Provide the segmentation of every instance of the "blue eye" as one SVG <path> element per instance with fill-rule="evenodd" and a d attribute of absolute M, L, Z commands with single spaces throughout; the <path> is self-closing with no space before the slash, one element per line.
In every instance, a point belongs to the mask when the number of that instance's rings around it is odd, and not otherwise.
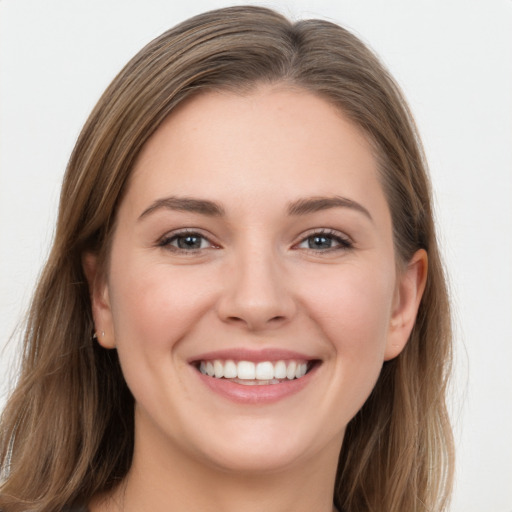
<path fill-rule="evenodd" d="M 352 248 L 352 242 L 339 234 L 331 232 L 323 232 L 314 233 L 308 236 L 299 243 L 298 248 L 322 252 L 333 250 L 340 250 Z"/>
<path fill-rule="evenodd" d="M 199 233 L 191 232 L 184 232 L 182 233 L 178 233 L 168 237 L 166 237 L 159 242 L 160 246 L 174 250 L 189 252 L 198 251 L 212 246 L 209 240 Z"/>

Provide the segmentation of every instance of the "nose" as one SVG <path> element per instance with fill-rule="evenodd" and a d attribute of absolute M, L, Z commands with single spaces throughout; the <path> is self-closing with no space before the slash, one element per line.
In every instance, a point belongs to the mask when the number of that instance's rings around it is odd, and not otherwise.
<path fill-rule="evenodd" d="M 230 266 L 223 285 L 223 292 L 218 302 L 218 315 L 223 322 L 241 326 L 251 331 L 258 331 L 275 328 L 286 324 L 294 317 L 297 307 L 289 286 L 289 282 L 283 268 L 272 254 L 266 254 L 261 251 L 248 251 L 243 255 L 238 255 L 234 264 Z"/>

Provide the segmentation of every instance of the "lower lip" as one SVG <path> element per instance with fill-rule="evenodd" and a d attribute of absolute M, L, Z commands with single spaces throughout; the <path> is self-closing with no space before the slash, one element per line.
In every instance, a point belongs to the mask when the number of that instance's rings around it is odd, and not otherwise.
<path fill-rule="evenodd" d="M 237 403 L 250 404 L 265 404 L 277 402 L 300 391 L 309 384 L 319 365 L 317 363 L 306 375 L 300 378 L 282 382 L 278 384 L 252 385 L 245 385 L 233 382 L 227 379 L 210 377 L 195 370 L 202 382 L 214 392 Z"/>

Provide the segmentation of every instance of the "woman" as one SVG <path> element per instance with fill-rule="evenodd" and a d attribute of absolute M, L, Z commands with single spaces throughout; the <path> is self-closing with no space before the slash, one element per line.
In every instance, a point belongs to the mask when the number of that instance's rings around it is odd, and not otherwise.
<path fill-rule="evenodd" d="M 3 511 L 85 509 L 95 511 L 165 510 L 332 511 L 391 511 L 445 510 L 452 479 L 451 435 L 444 399 L 451 340 L 448 300 L 433 225 L 428 177 L 413 121 L 398 88 L 374 55 L 354 36 L 332 23 L 314 20 L 292 23 L 273 11 L 256 7 L 233 7 L 196 16 L 163 34 L 132 59 L 103 95 L 79 137 L 64 180 L 55 242 L 34 298 L 26 332 L 22 375 L 3 415 L 0 448 L 4 478 L 0 506 Z"/>

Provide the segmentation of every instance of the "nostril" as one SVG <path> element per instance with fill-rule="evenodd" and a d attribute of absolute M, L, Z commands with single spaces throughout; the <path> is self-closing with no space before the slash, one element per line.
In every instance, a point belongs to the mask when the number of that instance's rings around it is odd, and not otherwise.
<path fill-rule="evenodd" d="M 286 317 L 282 315 L 278 315 L 280 316 L 274 316 L 265 321 L 268 322 L 280 322 L 287 319 L 286 318 Z M 241 317 L 237 316 L 231 316 L 227 317 L 227 320 L 234 322 L 241 322 L 248 323 L 246 322 L 248 321 Z"/>
<path fill-rule="evenodd" d="M 235 316 L 230 316 L 225 319 L 229 322 L 246 324 L 250 327 L 255 326 L 258 324 L 264 325 L 281 323 L 286 321 L 286 316 L 278 315 L 280 316 L 275 316 L 265 320 L 264 319 L 260 322 L 254 319 L 249 318 L 245 319 L 241 317 Z"/>
<path fill-rule="evenodd" d="M 274 317 L 269 319 L 269 322 L 276 322 L 285 320 L 286 317 L 284 316 L 276 316 Z"/>
<path fill-rule="evenodd" d="M 231 322 L 234 322 L 241 323 L 239 322 L 246 323 L 242 318 L 235 316 L 230 316 L 226 319 Z"/>

